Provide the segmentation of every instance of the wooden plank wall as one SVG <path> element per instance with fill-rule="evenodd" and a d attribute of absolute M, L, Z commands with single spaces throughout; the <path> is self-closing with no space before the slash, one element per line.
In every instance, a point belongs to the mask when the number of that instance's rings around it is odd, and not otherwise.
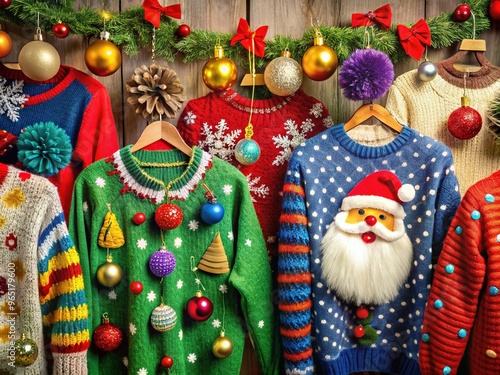
<path fill-rule="evenodd" d="M 179 22 L 188 24 L 193 29 L 201 29 L 234 34 L 240 17 L 247 19 L 253 30 L 262 25 L 270 26 L 266 37 L 270 39 L 277 35 L 288 35 L 294 38 L 300 37 L 311 25 L 311 19 L 304 13 L 306 0 L 181 0 L 175 1 L 159 0 L 162 5 L 180 3 L 182 8 L 182 18 Z M 454 0 L 435 1 L 431 0 L 309 0 L 319 24 L 330 26 L 350 26 L 351 13 L 373 10 L 389 2 L 393 10 L 393 23 L 414 23 L 421 18 L 430 19 L 444 12 L 453 11 L 459 2 Z M 95 77 L 108 88 L 112 102 L 116 124 L 122 146 L 136 141 L 147 123 L 136 115 L 133 110 L 126 102 L 125 82 L 129 81 L 135 67 L 151 63 L 151 50 L 143 50 L 139 55 L 132 57 L 124 55 L 121 70 L 108 77 Z M 346 121 L 361 103 L 347 101 L 342 95 L 337 83 L 338 70 L 330 79 L 320 82 L 312 81 L 304 77 L 303 89 L 309 94 L 321 100 L 329 110 L 335 123 Z M 185 87 L 188 100 L 202 96 L 210 92 L 201 79 L 201 73 L 204 61 L 185 64 L 179 58 L 171 64 L 156 58 L 156 63 L 165 64 L 175 70 Z M 62 40 L 46 35 L 45 40 L 53 44 L 60 53 L 62 63 L 72 66 L 90 74 L 84 63 L 84 50 L 93 41 L 74 34 Z M 4 23 L 1 28 L 10 34 L 14 43 L 13 51 L 1 62 L 16 62 L 18 53 L 22 46 L 33 39 L 34 29 L 27 27 L 18 27 Z M 142 4 L 142 0 L 77 0 L 76 9 L 85 6 L 117 12 Z M 486 39 L 488 48 L 486 55 L 493 64 L 500 65 L 500 54 L 496 48 L 500 42 L 500 27 L 498 23 L 479 37 Z M 260 374 L 255 355 L 250 346 L 245 354 L 241 374 Z M 443 50 L 429 50 L 429 60 L 436 62 L 451 56 L 458 49 L 456 45 Z M 394 67 L 397 75 L 418 67 L 419 62 L 411 59 Z M 379 101 L 384 104 L 384 97 Z"/>

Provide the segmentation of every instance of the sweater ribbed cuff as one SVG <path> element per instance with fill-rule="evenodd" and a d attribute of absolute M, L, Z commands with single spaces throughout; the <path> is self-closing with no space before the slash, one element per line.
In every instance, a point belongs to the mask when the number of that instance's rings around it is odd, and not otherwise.
<path fill-rule="evenodd" d="M 88 375 L 87 366 L 87 349 L 86 351 L 75 353 L 53 353 L 54 362 L 53 375 Z"/>

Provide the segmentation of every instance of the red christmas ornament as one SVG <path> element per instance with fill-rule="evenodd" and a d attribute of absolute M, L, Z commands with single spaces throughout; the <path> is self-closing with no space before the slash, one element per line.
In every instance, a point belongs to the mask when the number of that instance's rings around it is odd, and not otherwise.
<path fill-rule="evenodd" d="M 459 22 L 463 22 L 467 21 L 470 17 L 471 16 L 471 12 L 470 8 L 468 4 L 461 4 L 455 9 L 453 15 L 454 15 L 454 19 Z"/>
<path fill-rule="evenodd" d="M 52 31 L 53 35 L 59 38 L 66 38 L 69 34 L 70 31 L 68 26 L 63 23 L 60 21 L 52 27 Z"/>
<path fill-rule="evenodd" d="M 362 319 L 366 319 L 369 315 L 369 310 L 365 307 L 361 306 L 357 308 L 356 314 L 357 318 Z"/>
<path fill-rule="evenodd" d="M 133 222 L 137 225 L 139 225 L 145 222 L 146 220 L 146 216 L 145 214 L 141 212 L 137 212 L 134 216 L 133 218 Z"/>
<path fill-rule="evenodd" d="M 166 369 L 170 369 L 173 365 L 173 361 L 172 357 L 168 356 L 164 356 L 161 361 L 161 364 L 162 368 Z"/>
<path fill-rule="evenodd" d="M 361 235 L 362 240 L 366 243 L 372 243 L 376 240 L 376 236 L 373 232 L 369 231 L 370 232 L 366 232 Z"/>
<path fill-rule="evenodd" d="M 0 8 L 6 8 L 10 6 L 11 4 L 11 0 L 0 0 Z"/>
<path fill-rule="evenodd" d="M 450 133 L 455 137 L 462 140 L 467 140 L 472 138 L 478 134 L 482 126 L 482 117 L 477 111 L 469 106 L 469 101 L 467 97 L 463 96 L 462 99 L 462 107 L 459 108 L 452 112 L 448 119 L 447 126 Z"/>
<path fill-rule="evenodd" d="M 186 24 L 182 24 L 178 27 L 177 31 L 177 35 L 181 37 L 187 37 L 189 34 L 190 36 L 190 27 Z"/>
<path fill-rule="evenodd" d="M 202 295 L 202 294 L 199 290 L 194 298 L 193 296 L 188 302 L 186 306 L 186 311 L 189 317 L 194 320 L 198 322 L 202 322 L 208 319 L 212 315 L 213 309 L 213 305 L 212 301 L 208 298 Z"/>
<path fill-rule="evenodd" d="M 131 283 L 129 288 L 132 294 L 136 295 L 140 294 L 143 290 L 143 284 L 139 281 L 135 281 Z"/>
<path fill-rule="evenodd" d="M 363 326 L 361 325 L 359 325 L 354 328 L 354 336 L 357 338 L 362 338 L 364 336 L 365 332 L 365 330 Z"/>
<path fill-rule="evenodd" d="M 168 203 L 162 205 L 156 210 L 155 215 L 155 220 L 157 224 L 160 228 L 164 230 L 168 230 L 173 229 L 177 227 L 181 224 L 183 216 L 182 210 L 175 204 Z"/>
<path fill-rule="evenodd" d="M 490 5 L 489 10 L 489 14 L 492 20 L 496 21 L 500 21 L 500 1 L 498 0 L 493 0 Z"/>
<path fill-rule="evenodd" d="M 123 333 L 119 327 L 109 322 L 109 317 L 108 319 L 107 313 L 103 314 L 102 324 L 97 327 L 94 331 L 92 340 L 95 346 L 100 350 L 107 352 L 113 351 L 117 349 L 121 344 L 123 340 Z"/>

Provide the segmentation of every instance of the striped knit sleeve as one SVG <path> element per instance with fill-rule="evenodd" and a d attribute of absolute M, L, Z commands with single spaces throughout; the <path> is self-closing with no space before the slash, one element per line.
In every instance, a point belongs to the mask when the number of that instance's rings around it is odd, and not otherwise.
<path fill-rule="evenodd" d="M 466 349 L 467 344 L 476 315 L 479 295 L 483 285 L 486 269 L 484 247 L 486 240 L 483 235 L 485 230 L 485 220 L 481 202 L 476 197 L 484 197 L 486 193 L 481 193 L 472 187 L 465 195 L 448 230 L 436 268 L 430 293 L 424 316 L 419 358 L 422 375 L 441 374 L 456 374 L 462 357 Z M 500 252 L 500 243 L 496 241 L 494 253 Z M 496 203 L 496 210 L 500 209 Z"/>
<path fill-rule="evenodd" d="M 45 194 L 49 201 L 46 212 L 38 243 L 38 256 L 39 290 L 44 332 L 47 341 L 50 341 L 50 348 L 54 358 L 54 374 L 82 375 L 87 373 L 86 353 L 90 343 L 88 324 L 88 310 L 85 297 L 82 273 L 79 257 L 73 242 L 69 235 L 60 203 L 55 189 L 51 184 Z"/>
<path fill-rule="evenodd" d="M 286 374 L 311 374 L 314 368 L 313 363 L 311 340 L 311 276 L 309 268 L 310 263 L 309 250 L 309 240 L 307 228 L 305 193 L 302 183 L 299 165 L 292 156 L 289 164 L 283 187 L 283 199 L 280 220 L 278 270 L 278 279 L 280 299 L 279 307 L 280 313 L 280 331 L 282 339 Z"/>

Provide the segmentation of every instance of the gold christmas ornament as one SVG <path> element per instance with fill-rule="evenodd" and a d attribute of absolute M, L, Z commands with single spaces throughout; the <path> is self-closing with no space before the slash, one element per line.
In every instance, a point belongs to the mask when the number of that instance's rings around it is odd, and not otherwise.
<path fill-rule="evenodd" d="M 273 94 L 280 96 L 289 96 L 296 92 L 302 84 L 303 80 L 303 75 L 302 68 L 299 63 L 292 58 L 290 51 L 286 50 L 281 53 L 281 57 L 272 60 L 267 66 L 264 72 L 264 80 L 267 87 Z"/>
<path fill-rule="evenodd" d="M 206 272 L 214 274 L 221 274 L 226 273 L 230 271 L 228 261 L 222 242 L 219 231 L 212 242 L 203 255 L 197 267 L 199 269 Z"/>
<path fill-rule="evenodd" d="M 0 58 L 6 57 L 11 51 L 12 49 L 12 41 L 10 37 L 7 33 L 0 29 Z"/>
<path fill-rule="evenodd" d="M 38 356 L 38 347 L 35 341 L 26 337 L 26 335 L 22 332 L 21 338 L 15 341 L 14 345 L 15 351 L 15 358 L 14 362 L 16 367 L 27 367 L 33 364 L 36 360 Z"/>
<path fill-rule="evenodd" d="M 213 353 L 216 357 L 221 359 L 226 358 L 232 354 L 233 350 L 233 344 L 232 342 L 229 338 L 225 337 L 225 333 L 221 332 L 219 337 L 215 340 L 212 347 L 212 351 Z"/>
<path fill-rule="evenodd" d="M 92 43 L 85 51 L 85 62 L 88 69 L 94 74 L 98 76 L 108 76 L 116 72 L 120 68 L 122 60 L 121 51 L 116 45 L 109 41 L 109 32 L 104 31 L 100 33 L 100 38 Z"/>
<path fill-rule="evenodd" d="M 18 55 L 18 61 L 22 72 L 31 79 L 37 81 L 45 81 L 55 76 L 59 70 L 60 66 L 60 57 L 56 49 L 50 44 L 44 41 L 41 33 L 41 29 L 37 26 L 34 38 L 34 40 L 23 46 Z"/>
<path fill-rule="evenodd" d="M 230 88 L 236 83 L 238 75 L 237 68 L 232 60 L 224 56 L 224 50 L 222 46 L 216 45 L 214 48 L 214 57 L 206 62 L 202 70 L 202 78 L 205 84 L 210 90 L 217 91 L 221 91 Z"/>
<path fill-rule="evenodd" d="M 120 266 L 112 261 L 112 257 L 108 255 L 107 261 L 98 268 L 97 273 L 97 279 L 100 284 L 106 287 L 113 287 L 117 285 L 121 280 L 123 276 L 123 271 Z"/>
<path fill-rule="evenodd" d="M 322 81 L 331 77 L 337 69 L 338 63 L 338 58 L 334 50 L 324 44 L 324 40 L 318 28 L 315 31 L 314 45 L 306 51 L 302 58 L 302 66 L 304 74 L 311 79 L 317 81 Z"/>
<path fill-rule="evenodd" d="M 148 68 L 145 64 L 135 69 L 131 80 L 126 83 L 126 89 L 129 94 L 127 102 L 135 107 L 135 112 L 142 115 L 145 118 L 149 116 L 154 119 L 164 116 L 170 118 L 174 118 L 186 99 L 184 88 L 174 70 L 152 63 Z"/>

